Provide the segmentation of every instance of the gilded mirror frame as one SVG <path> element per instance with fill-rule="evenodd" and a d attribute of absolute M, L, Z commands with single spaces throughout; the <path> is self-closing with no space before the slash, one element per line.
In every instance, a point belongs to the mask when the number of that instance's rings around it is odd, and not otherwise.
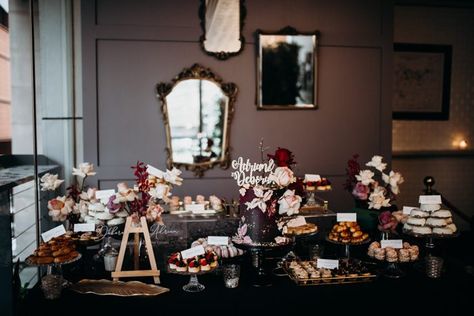
<path fill-rule="evenodd" d="M 275 32 L 264 31 L 257 29 L 255 33 L 256 51 L 257 56 L 256 61 L 256 102 L 257 110 L 316 110 L 319 108 L 318 101 L 318 49 L 320 37 L 320 32 L 316 30 L 311 32 L 301 32 L 290 26 L 287 26 Z M 313 37 L 313 41 L 312 60 L 313 64 L 311 69 L 312 71 L 312 104 L 304 104 L 300 106 L 293 104 L 285 105 L 263 104 L 263 98 L 262 87 L 263 83 L 262 79 L 263 75 L 262 57 L 263 54 L 261 44 L 261 36 L 278 36 L 281 35 L 288 35 Z"/>
<path fill-rule="evenodd" d="M 165 149 L 167 156 L 167 165 L 170 170 L 173 166 L 177 168 L 183 167 L 187 170 L 194 172 L 195 176 L 202 177 L 205 171 L 210 169 L 217 165 L 226 170 L 231 164 L 230 153 L 231 149 L 230 144 L 230 129 L 231 123 L 235 109 L 235 103 L 238 92 L 238 88 L 236 84 L 230 82 L 226 83 L 209 69 L 199 64 L 194 64 L 189 68 L 185 68 L 170 82 L 161 82 L 156 85 L 157 97 L 161 103 L 161 110 L 165 128 L 167 146 Z M 212 161 L 196 163 L 188 163 L 174 162 L 172 152 L 171 132 L 168 112 L 167 96 L 172 92 L 173 88 L 181 82 L 189 79 L 199 79 L 211 81 L 219 87 L 224 95 L 228 98 L 228 102 L 224 120 L 224 128 L 222 140 L 223 142 L 221 155 L 220 159 Z"/>
<path fill-rule="evenodd" d="M 241 43 L 240 49 L 238 51 L 232 52 L 221 51 L 217 52 L 207 51 L 205 47 L 204 42 L 206 39 L 206 0 L 200 0 L 199 15 L 201 28 L 203 32 L 199 39 L 200 44 L 201 48 L 207 55 L 212 56 L 220 60 L 226 60 L 234 56 L 239 55 L 243 51 L 245 44 L 245 39 L 242 33 L 244 22 L 246 17 L 246 13 L 245 0 L 239 0 L 239 10 L 240 8 L 239 17 L 239 39 Z"/>

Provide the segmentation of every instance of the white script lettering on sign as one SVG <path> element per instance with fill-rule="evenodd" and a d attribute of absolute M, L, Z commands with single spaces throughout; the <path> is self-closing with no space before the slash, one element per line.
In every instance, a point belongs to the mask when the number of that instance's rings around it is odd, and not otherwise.
<path fill-rule="evenodd" d="M 249 159 L 244 162 L 244 158 L 240 157 L 237 159 L 232 161 L 231 166 L 236 170 L 230 174 L 237 182 L 238 186 L 250 185 L 253 186 L 261 184 L 262 185 L 268 184 L 272 182 L 272 181 L 268 179 L 268 175 L 274 170 L 275 164 L 272 159 L 265 163 L 251 163 Z M 266 176 L 262 175 L 254 175 L 258 172 L 266 174 Z"/>

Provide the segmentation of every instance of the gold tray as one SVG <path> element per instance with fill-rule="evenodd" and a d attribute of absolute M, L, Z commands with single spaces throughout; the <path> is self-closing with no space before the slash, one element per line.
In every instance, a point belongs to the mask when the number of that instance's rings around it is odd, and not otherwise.
<path fill-rule="evenodd" d="M 348 276 L 342 276 L 326 278 L 299 278 L 295 276 L 289 268 L 289 263 L 287 263 L 282 267 L 292 281 L 294 281 L 297 285 L 302 286 L 322 285 L 339 284 L 365 283 L 373 281 L 378 275 L 372 272 L 368 275 Z"/>
<path fill-rule="evenodd" d="M 112 281 L 103 279 L 99 280 L 88 279 L 84 279 L 72 285 L 68 288 L 81 294 L 90 294 L 103 295 L 127 297 L 132 296 L 155 296 L 169 291 L 169 289 L 152 284 L 147 284 L 137 281 L 130 281 L 126 282 L 120 281 Z"/>

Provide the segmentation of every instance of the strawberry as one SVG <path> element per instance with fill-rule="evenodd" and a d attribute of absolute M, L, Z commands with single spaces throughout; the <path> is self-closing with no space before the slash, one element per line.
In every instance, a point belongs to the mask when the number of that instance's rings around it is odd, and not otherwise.
<path fill-rule="evenodd" d="M 203 258 L 199 260 L 199 262 L 201 266 L 205 266 L 209 264 L 208 263 L 206 259 L 204 258 Z"/>

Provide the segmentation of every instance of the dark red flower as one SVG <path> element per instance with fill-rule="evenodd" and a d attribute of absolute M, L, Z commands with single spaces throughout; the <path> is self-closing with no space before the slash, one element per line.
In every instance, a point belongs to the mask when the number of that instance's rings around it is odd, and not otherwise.
<path fill-rule="evenodd" d="M 274 160 L 276 165 L 279 167 L 289 167 L 297 162 L 294 161 L 294 156 L 292 152 L 287 149 L 278 147 L 278 149 L 276 150 L 274 155 L 267 154 L 268 158 L 270 158 Z"/>

